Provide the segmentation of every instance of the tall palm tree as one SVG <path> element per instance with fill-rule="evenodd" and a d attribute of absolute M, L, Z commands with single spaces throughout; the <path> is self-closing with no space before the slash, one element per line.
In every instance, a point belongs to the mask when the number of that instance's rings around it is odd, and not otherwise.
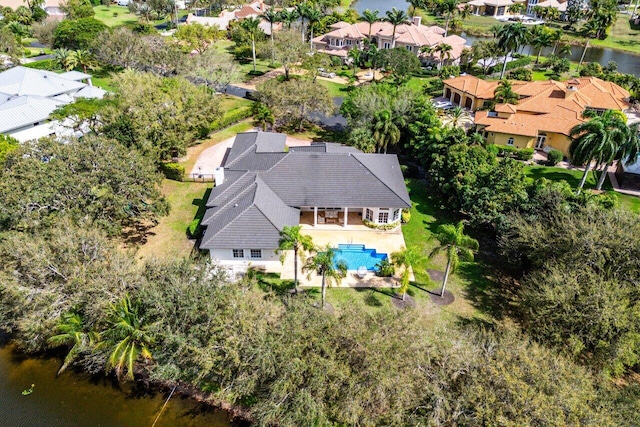
<path fill-rule="evenodd" d="M 366 9 L 362 14 L 360 18 L 361 21 L 366 22 L 370 25 L 369 26 L 368 38 L 371 39 L 372 25 L 380 19 L 379 15 L 379 10 L 372 11 L 368 9 Z"/>
<path fill-rule="evenodd" d="M 439 53 L 440 59 L 440 68 L 444 67 L 445 61 L 450 61 L 453 48 L 451 45 L 444 43 L 440 43 L 434 50 Z"/>
<path fill-rule="evenodd" d="M 402 298 L 404 301 L 410 282 L 409 280 L 410 276 L 410 269 L 414 266 L 424 261 L 426 257 L 421 252 L 417 246 L 410 246 L 412 247 L 404 248 L 400 251 L 392 253 L 391 256 L 392 263 L 397 266 L 403 268 L 403 271 L 401 279 L 401 286 L 398 292 L 402 294 Z"/>
<path fill-rule="evenodd" d="M 585 164 L 585 168 L 583 176 L 578 187 L 578 193 L 582 190 L 587 178 L 591 163 L 595 160 L 596 164 L 594 168 L 611 153 L 617 151 L 614 147 L 620 147 L 624 142 L 625 138 L 629 132 L 625 121 L 619 111 L 607 110 L 600 114 L 585 114 L 590 119 L 571 128 L 570 134 L 572 141 L 569 147 L 569 151 L 573 164 Z"/>
<path fill-rule="evenodd" d="M 379 154 L 382 150 L 385 154 L 389 145 L 394 145 L 399 142 L 401 135 L 400 131 L 393 119 L 390 110 L 383 110 L 375 113 L 373 117 L 373 137 L 377 145 L 377 151 Z"/>
<path fill-rule="evenodd" d="M 391 11 L 386 12 L 387 17 L 385 20 L 393 25 L 392 38 L 392 43 L 391 47 L 395 49 L 395 35 L 397 26 L 403 24 L 407 22 L 409 18 L 403 10 L 399 10 L 393 7 Z"/>
<path fill-rule="evenodd" d="M 446 251 L 447 257 L 447 263 L 440 295 L 443 298 L 449 275 L 455 272 L 456 268 L 460 261 L 472 261 L 479 247 L 478 241 L 464 234 L 464 225 L 461 220 L 457 225 L 449 224 L 440 225 L 437 230 L 435 237 L 441 244 L 432 251 L 431 256 L 432 257 L 443 251 Z"/>
<path fill-rule="evenodd" d="M 363 53 L 358 46 L 353 46 L 348 52 L 348 58 L 352 60 L 353 66 L 353 75 L 355 79 L 356 75 L 357 68 L 361 61 L 363 56 Z"/>
<path fill-rule="evenodd" d="M 616 154 L 615 159 L 619 161 L 624 161 L 625 166 L 629 166 L 637 161 L 638 157 L 640 154 L 640 122 L 636 122 L 629 126 L 624 139 L 618 147 L 618 150 Z M 601 189 L 605 174 L 611 164 L 607 164 L 605 171 L 602 175 L 598 183 L 597 190 Z"/>
<path fill-rule="evenodd" d="M 494 99 L 497 103 L 501 103 L 516 104 L 519 98 L 517 93 L 514 92 L 511 83 L 507 80 L 501 80 L 494 91 Z"/>
<path fill-rule="evenodd" d="M 251 17 L 243 20 L 240 24 L 243 29 L 247 31 L 252 43 L 252 49 L 253 69 L 254 73 L 256 70 L 256 40 L 260 31 L 261 31 L 259 25 L 261 21 L 259 18 Z"/>
<path fill-rule="evenodd" d="M 307 271 L 309 281 L 313 272 L 322 275 L 321 288 L 321 305 L 324 309 L 326 297 L 326 286 L 330 286 L 334 283 L 338 285 L 341 283 L 342 279 L 346 277 L 347 271 L 347 264 L 343 261 L 335 262 L 335 249 L 328 245 L 319 250 L 314 256 L 309 257 L 302 268 L 303 271 Z"/>
<path fill-rule="evenodd" d="M 553 41 L 554 36 L 552 31 L 543 26 L 539 25 L 540 26 L 534 26 L 531 33 L 530 45 L 537 49 L 537 55 L 535 63 L 538 65 L 541 54 L 542 48 L 551 46 L 554 42 Z"/>
<path fill-rule="evenodd" d="M 283 10 L 279 12 L 281 20 L 286 25 L 288 30 L 290 30 L 293 22 L 299 17 L 299 16 L 298 12 L 294 9 L 289 10 L 283 9 Z"/>
<path fill-rule="evenodd" d="M 307 18 L 309 23 L 310 33 L 310 50 L 313 51 L 314 24 L 320 21 L 324 16 L 320 10 L 312 7 L 310 7 L 307 13 Z"/>
<path fill-rule="evenodd" d="M 87 73 L 87 69 L 95 69 L 96 65 L 96 62 L 91 52 L 87 50 L 78 50 L 71 52 L 71 56 L 73 56 L 75 60 L 76 64 L 75 66 L 82 68 L 84 73 Z"/>
<path fill-rule="evenodd" d="M 111 350 L 106 368 L 115 370 L 117 377 L 121 378 L 123 373 L 127 371 L 127 378 L 131 380 L 134 378 L 134 371 L 135 365 L 139 358 L 152 359 L 150 347 L 153 343 L 153 339 L 147 330 L 146 319 L 141 315 L 139 306 L 132 303 L 127 294 L 123 299 L 110 306 L 108 321 L 110 327 L 101 333 L 101 346 L 108 346 Z"/>
<path fill-rule="evenodd" d="M 61 321 L 57 326 L 57 330 L 58 334 L 49 338 L 48 341 L 53 347 L 64 346 L 71 346 L 64 360 L 62 365 L 57 373 L 58 375 L 65 371 L 73 362 L 81 352 L 88 349 L 94 345 L 98 337 L 97 333 L 91 332 L 87 332 L 82 318 L 78 313 L 72 312 L 68 312 L 61 315 Z"/>
<path fill-rule="evenodd" d="M 441 120 L 443 125 L 448 126 L 452 128 L 457 127 L 465 127 L 465 125 L 473 123 L 473 119 L 470 113 L 466 110 L 460 106 L 456 106 L 456 107 L 448 111 L 445 115 Z"/>
<path fill-rule="evenodd" d="M 460 0 L 438 0 L 435 7 L 436 12 L 442 15 L 446 16 L 445 21 L 445 30 L 444 37 L 448 36 L 447 35 L 451 18 L 458 10 L 458 5 L 460 4 Z"/>
<path fill-rule="evenodd" d="M 300 232 L 302 226 L 284 226 L 282 231 L 280 233 L 280 238 L 278 244 L 278 252 L 282 252 L 280 259 L 283 264 L 286 256 L 284 251 L 293 250 L 294 254 L 294 287 L 296 294 L 298 291 L 298 260 L 304 251 L 310 251 L 314 249 L 314 246 L 311 237 Z"/>
<path fill-rule="evenodd" d="M 270 24 L 271 53 L 271 57 L 272 63 L 275 62 L 274 51 L 274 32 L 273 28 L 275 23 L 281 22 L 282 20 L 281 14 L 273 8 L 269 8 L 271 9 L 266 10 L 262 16 L 262 18 Z"/>
<path fill-rule="evenodd" d="M 506 69 L 507 61 L 511 54 L 517 52 L 520 47 L 527 41 L 529 31 L 526 26 L 521 23 L 513 23 L 515 24 L 505 25 L 499 28 L 497 32 L 498 46 L 505 51 L 505 56 L 502 71 L 499 78 L 503 80 Z"/>
<path fill-rule="evenodd" d="M 301 33 L 302 41 L 304 44 L 305 40 L 305 20 L 308 16 L 310 8 L 312 7 L 307 3 L 300 3 L 295 6 L 295 11 L 296 9 L 297 13 L 301 19 Z"/>
<path fill-rule="evenodd" d="M 561 30 L 557 29 L 550 29 L 549 27 L 549 39 L 553 44 L 553 49 L 551 53 L 551 55 L 555 55 L 558 45 L 562 39 L 563 32 Z"/>

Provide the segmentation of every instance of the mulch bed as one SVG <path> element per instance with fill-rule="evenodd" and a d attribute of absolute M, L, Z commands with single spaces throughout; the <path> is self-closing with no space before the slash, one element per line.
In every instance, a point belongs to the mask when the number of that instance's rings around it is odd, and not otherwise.
<path fill-rule="evenodd" d="M 436 283 L 438 282 L 442 283 L 444 279 L 444 272 L 442 271 L 432 269 L 428 269 L 427 271 L 431 280 Z"/>
<path fill-rule="evenodd" d="M 395 308 L 403 310 L 409 308 L 415 308 L 416 304 L 415 300 L 409 295 L 407 294 L 403 300 L 401 295 L 394 295 L 392 298 L 392 303 Z"/>
<path fill-rule="evenodd" d="M 429 294 L 431 301 L 435 304 L 439 306 L 444 306 L 452 304 L 455 300 L 454 296 L 449 290 L 445 290 L 444 294 L 441 298 L 439 290 L 437 291 L 430 291 Z"/>

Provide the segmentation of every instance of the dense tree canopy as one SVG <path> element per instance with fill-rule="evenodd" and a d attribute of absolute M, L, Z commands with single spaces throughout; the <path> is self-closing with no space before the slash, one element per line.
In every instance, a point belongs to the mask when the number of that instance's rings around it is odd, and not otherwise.
<path fill-rule="evenodd" d="M 90 17 L 74 20 L 64 20 L 58 24 L 54 32 L 53 48 L 80 49 L 86 49 L 90 47 L 97 35 L 106 30 L 107 26 L 101 21 Z"/>
<path fill-rule="evenodd" d="M 160 177 L 155 171 L 154 165 L 139 154 L 103 137 L 86 137 L 81 141 L 71 141 L 65 144 L 45 139 L 35 142 L 25 143 L 10 153 L 0 174 L 0 225 L 6 229 L 28 229 L 54 225 L 63 216 L 69 216 L 74 222 L 98 227 L 111 232 L 119 232 L 122 228 L 150 224 L 167 211 L 167 206 L 160 194 L 158 186 Z"/>

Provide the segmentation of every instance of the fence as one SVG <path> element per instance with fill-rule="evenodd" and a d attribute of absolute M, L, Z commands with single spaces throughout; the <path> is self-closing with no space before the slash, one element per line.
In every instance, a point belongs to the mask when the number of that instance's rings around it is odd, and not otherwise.
<path fill-rule="evenodd" d="M 188 174 L 186 175 L 184 180 L 186 181 L 193 182 L 213 182 L 215 181 L 214 174 L 205 174 L 191 173 L 193 174 Z"/>

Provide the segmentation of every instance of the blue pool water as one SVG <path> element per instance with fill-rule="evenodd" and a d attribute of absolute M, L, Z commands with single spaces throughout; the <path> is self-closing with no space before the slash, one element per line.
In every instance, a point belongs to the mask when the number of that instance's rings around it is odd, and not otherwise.
<path fill-rule="evenodd" d="M 335 251 L 335 260 L 336 262 L 341 260 L 346 262 L 348 270 L 356 270 L 362 266 L 366 267 L 368 271 L 375 271 L 378 262 L 388 257 L 386 253 L 377 253 L 375 249 L 367 249 L 363 244 L 339 244 L 337 249 Z"/>

